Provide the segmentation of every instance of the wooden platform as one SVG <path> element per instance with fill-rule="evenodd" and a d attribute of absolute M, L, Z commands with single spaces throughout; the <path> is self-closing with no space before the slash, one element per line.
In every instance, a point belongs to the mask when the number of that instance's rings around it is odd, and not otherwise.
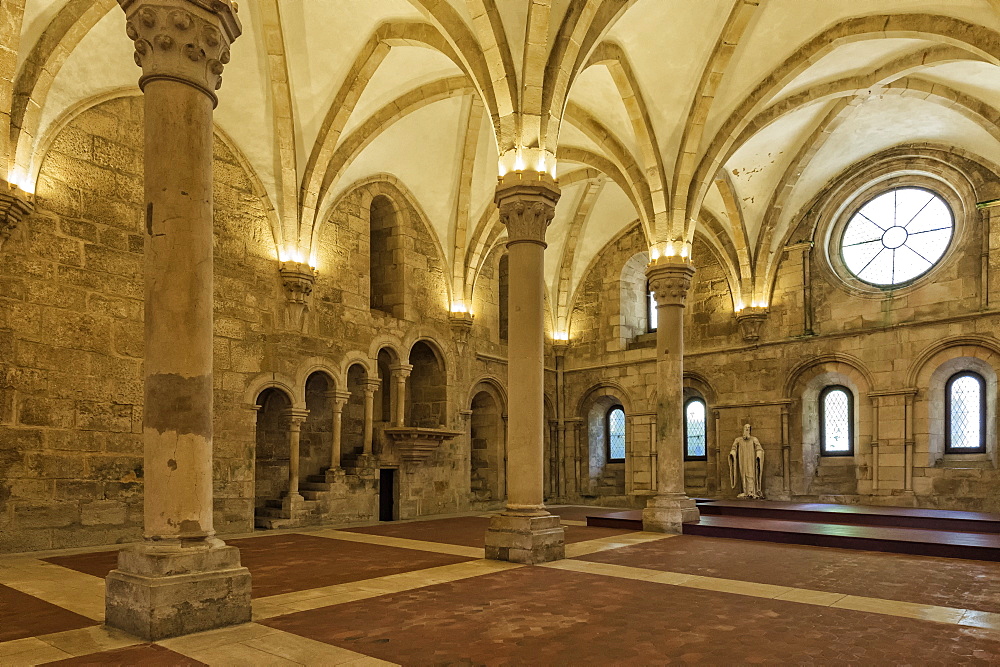
<path fill-rule="evenodd" d="M 728 500 L 718 501 L 698 499 L 701 516 L 700 522 L 683 525 L 684 534 L 922 555 L 995 561 L 1000 561 L 1000 515 L 972 512 L 894 507 Z M 623 529 L 642 530 L 642 510 L 629 510 L 600 516 L 587 516 L 587 525 Z"/>

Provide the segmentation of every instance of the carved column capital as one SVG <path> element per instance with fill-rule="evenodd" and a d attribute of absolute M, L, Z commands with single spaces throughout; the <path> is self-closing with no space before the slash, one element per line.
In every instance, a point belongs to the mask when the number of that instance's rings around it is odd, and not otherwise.
<path fill-rule="evenodd" d="M 660 257 L 646 266 L 646 275 L 658 307 L 671 305 L 685 307 L 687 298 L 695 271 L 693 266 L 688 259 L 677 256 Z"/>
<path fill-rule="evenodd" d="M 33 197 L 16 186 L 0 179 L 0 250 L 10 237 L 15 228 L 21 223 L 25 216 L 29 215 L 34 209 Z"/>
<path fill-rule="evenodd" d="M 144 70 L 139 82 L 140 89 L 150 80 L 163 79 L 181 81 L 202 90 L 217 104 L 216 91 L 221 87 L 223 69 L 230 59 L 230 46 L 242 32 L 242 26 L 236 14 L 236 6 L 229 0 L 118 0 L 127 17 L 126 30 L 135 47 L 134 60 Z"/>
<path fill-rule="evenodd" d="M 499 209 L 501 222 L 506 226 L 508 233 L 507 247 L 517 243 L 528 242 L 545 246 L 545 232 L 555 214 L 555 208 L 560 196 L 560 188 L 548 173 L 512 172 L 501 178 L 496 190 L 495 201 Z"/>
<path fill-rule="evenodd" d="M 381 389 L 381 380 L 378 378 L 368 378 L 360 381 L 360 385 L 366 397 L 371 397 Z"/>
<path fill-rule="evenodd" d="M 331 399 L 334 412 L 339 412 L 350 399 L 352 395 L 350 391 L 344 390 L 334 390 L 330 391 L 324 392 L 324 397 Z"/>
<path fill-rule="evenodd" d="M 397 364 L 389 365 L 389 370 L 396 379 L 409 377 L 413 369 L 413 365 L 409 364 L 399 363 Z"/>
<path fill-rule="evenodd" d="M 289 408 L 282 413 L 289 419 L 289 424 L 290 430 L 299 430 L 300 426 L 307 418 L 309 414 L 309 411 L 305 409 L 293 408 Z"/>

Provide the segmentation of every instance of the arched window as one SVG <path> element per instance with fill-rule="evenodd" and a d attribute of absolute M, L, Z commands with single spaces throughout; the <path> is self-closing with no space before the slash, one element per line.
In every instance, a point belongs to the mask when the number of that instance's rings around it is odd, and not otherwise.
<path fill-rule="evenodd" d="M 701 398 L 691 398 L 685 404 L 684 411 L 685 415 L 684 424 L 685 460 L 707 460 L 706 433 L 706 404 Z"/>
<path fill-rule="evenodd" d="M 505 253 L 500 257 L 498 265 L 498 323 L 500 341 L 506 343 L 508 339 L 509 313 L 508 307 L 509 291 L 509 270 L 508 255 Z"/>
<path fill-rule="evenodd" d="M 625 448 L 626 422 L 624 409 L 621 405 L 611 406 L 606 415 L 606 439 L 608 448 L 607 457 L 608 462 L 620 462 L 625 460 Z"/>
<path fill-rule="evenodd" d="M 972 371 L 962 371 L 951 376 L 946 384 L 945 395 L 945 453 L 981 453 L 986 451 L 986 385 L 982 376 Z"/>
<path fill-rule="evenodd" d="M 853 395 L 847 387 L 840 385 L 827 386 L 820 394 L 819 401 L 821 456 L 849 456 L 854 454 L 853 431 Z"/>
<path fill-rule="evenodd" d="M 369 270 L 370 308 L 398 318 L 403 318 L 404 296 L 404 273 L 401 253 L 396 249 L 401 247 L 401 235 L 402 231 L 393 203 L 384 195 L 375 196 L 370 205 L 370 261 Z"/>
<path fill-rule="evenodd" d="M 658 322 L 657 317 L 657 305 L 654 294 L 648 282 L 647 281 L 646 288 L 647 320 L 647 332 L 651 333 L 656 331 Z"/>

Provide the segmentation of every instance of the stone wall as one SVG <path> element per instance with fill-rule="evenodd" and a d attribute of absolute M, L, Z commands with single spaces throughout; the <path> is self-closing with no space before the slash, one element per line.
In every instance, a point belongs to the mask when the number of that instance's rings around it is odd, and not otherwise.
<path fill-rule="evenodd" d="M 1000 477 L 996 465 L 997 409 L 989 412 L 987 455 L 943 455 L 943 384 L 948 374 L 965 369 L 978 370 L 990 383 L 1000 369 L 998 278 L 1000 274 L 1000 217 L 991 208 L 977 213 L 974 202 L 990 199 L 998 186 L 996 177 L 964 156 L 934 157 L 928 149 L 917 147 L 921 167 L 960 182 L 955 189 L 963 193 L 957 234 L 943 263 L 909 287 L 867 294 L 839 279 L 827 262 L 824 236 L 823 199 L 812 202 L 780 255 L 766 320 L 756 341 L 742 339 L 724 270 L 710 249 L 696 237 L 692 253 L 697 272 L 685 314 L 685 382 L 687 395 L 700 394 L 708 404 L 708 461 L 685 463 L 688 493 L 731 495 L 726 458 L 732 441 L 748 422 L 765 448 L 765 489 L 768 497 L 1000 511 Z M 648 435 L 634 420 L 654 420 L 655 381 L 652 336 L 633 333 L 631 340 L 621 341 L 622 313 L 634 313 L 638 300 L 618 292 L 636 256 L 646 251 L 638 225 L 608 245 L 584 276 L 573 311 L 565 372 L 567 420 L 581 419 L 566 440 L 585 459 L 588 446 L 586 396 L 610 386 L 629 409 L 628 503 L 640 506 L 650 487 L 649 449 L 634 439 Z M 818 391 L 830 384 L 845 384 L 855 395 L 855 454 L 849 458 L 818 455 Z M 951 166 L 932 166 L 933 160 L 950 160 Z"/>
<path fill-rule="evenodd" d="M 36 212 L 20 226 L 0 257 L 0 552 L 125 542 L 140 538 L 142 522 L 143 285 L 142 278 L 142 98 L 128 97 L 103 103 L 76 116 L 56 139 L 40 170 Z M 463 433 L 421 463 L 402 462 L 389 451 L 379 464 L 399 468 L 399 518 L 463 510 L 470 502 L 471 453 L 466 422 L 459 413 L 470 408 L 470 388 L 484 377 L 505 385 L 504 350 L 496 336 L 496 269 L 479 279 L 481 314 L 466 341 L 452 333 L 448 317 L 448 285 L 438 246 L 413 199 L 392 175 L 382 175 L 354 185 L 340 200 L 319 235 L 317 279 L 302 328 L 288 316 L 268 209 L 244 160 L 218 137 L 215 144 L 215 527 L 221 534 L 251 531 L 255 509 L 287 487 L 287 442 L 283 418 L 267 433 L 257 433 L 257 399 L 267 389 L 284 394 L 284 404 L 301 410 L 318 403 L 316 395 L 306 400 L 306 379 L 321 370 L 330 381 L 327 390 L 348 389 L 347 370 L 353 363 L 363 377 L 375 371 L 375 355 L 385 347 L 404 362 L 416 341 L 423 339 L 442 355 L 431 418 Z M 402 318 L 369 309 L 369 213 L 372 200 L 381 194 L 395 205 L 395 257 L 400 257 L 406 291 Z M 301 473 L 304 479 L 321 468 L 330 448 L 327 403 L 303 425 Z M 377 518 L 377 485 L 358 483 L 329 503 L 330 520 L 356 521 Z M 354 393 L 343 414 L 345 456 L 360 444 L 364 404 Z M 256 459 L 264 437 L 273 465 L 265 476 Z"/>

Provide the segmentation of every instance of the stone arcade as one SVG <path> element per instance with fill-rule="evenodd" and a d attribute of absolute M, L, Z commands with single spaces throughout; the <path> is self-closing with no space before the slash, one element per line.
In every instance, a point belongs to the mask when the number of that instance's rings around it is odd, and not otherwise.
<path fill-rule="evenodd" d="M 1000 565 L 1000 475 L 997 457 L 1000 294 L 1000 0 L 834 0 L 121 0 L 0 0 L 0 664 L 31 664 L 88 654 L 93 662 L 177 661 L 330 664 L 372 657 L 391 662 L 658 662 L 1000 660 Z M 759 543 L 712 538 L 739 529 L 772 539 L 807 503 L 814 513 L 853 512 L 885 553 Z M 894 520 L 924 535 L 890 549 L 878 527 Z M 705 637 L 709 623 L 733 624 L 761 646 Z M 910 638 L 888 649 L 872 628 Z"/>

